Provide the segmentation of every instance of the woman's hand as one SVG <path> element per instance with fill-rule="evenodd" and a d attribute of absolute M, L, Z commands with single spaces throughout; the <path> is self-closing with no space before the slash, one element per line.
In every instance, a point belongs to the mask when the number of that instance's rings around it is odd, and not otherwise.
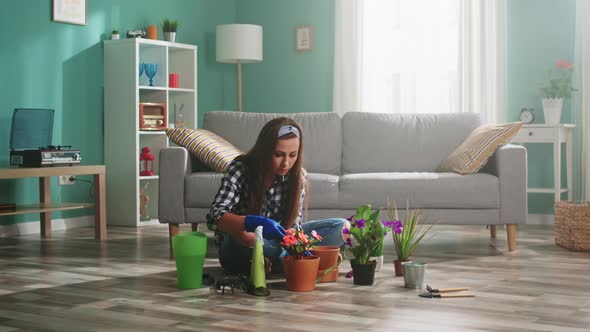
<path fill-rule="evenodd" d="M 250 232 L 254 232 L 258 226 L 263 226 L 263 237 L 270 240 L 281 240 L 286 233 L 284 228 L 276 221 L 272 219 L 261 216 L 255 215 L 247 215 L 244 222 L 244 226 L 246 231 Z"/>

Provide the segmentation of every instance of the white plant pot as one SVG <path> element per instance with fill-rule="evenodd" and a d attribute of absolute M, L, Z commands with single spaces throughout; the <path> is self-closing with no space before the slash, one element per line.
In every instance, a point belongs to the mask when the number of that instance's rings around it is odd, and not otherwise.
<path fill-rule="evenodd" d="M 114 40 L 118 40 L 120 39 L 120 35 L 118 34 L 112 34 L 112 38 L 110 39 Z"/>
<path fill-rule="evenodd" d="M 384 260 L 382 254 L 381 256 L 375 257 L 371 257 L 370 256 L 369 261 L 374 260 L 376 261 L 376 265 L 375 272 L 379 272 L 382 268 Z"/>
<path fill-rule="evenodd" d="M 563 98 L 543 98 L 542 101 L 545 123 L 549 125 L 556 125 L 560 123 L 561 116 L 563 105 Z"/>
<path fill-rule="evenodd" d="M 175 40 L 176 32 L 164 32 L 164 40 L 166 41 L 173 42 L 174 44 Z"/>

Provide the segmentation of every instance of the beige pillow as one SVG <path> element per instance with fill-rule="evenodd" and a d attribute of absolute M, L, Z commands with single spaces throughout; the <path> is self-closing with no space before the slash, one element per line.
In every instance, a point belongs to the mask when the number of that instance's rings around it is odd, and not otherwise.
<path fill-rule="evenodd" d="M 437 172 L 453 172 L 461 174 L 470 174 L 478 172 L 495 152 L 498 148 L 506 144 L 516 135 L 523 125 L 522 121 L 503 124 L 486 124 L 479 127 L 472 131 L 468 137 L 439 165 Z"/>
<path fill-rule="evenodd" d="M 184 147 L 194 155 L 200 161 L 215 171 L 224 173 L 227 169 L 231 161 L 242 152 L 229 142 L 217 135 L 209 131 L 202 129 L 193 129 L 171 128 L 166 130 L 167 136 L 175 143 L 180 146 Z"/>

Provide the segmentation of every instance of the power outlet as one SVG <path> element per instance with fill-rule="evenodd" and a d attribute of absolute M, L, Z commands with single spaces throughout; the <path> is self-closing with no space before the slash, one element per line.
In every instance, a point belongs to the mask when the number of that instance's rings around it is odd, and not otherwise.
<path fill-rule="evenodd" d="M 75 183 L 75 179 L 72 179 L 73 177 L 69 175 L 63 176 L 64 175 L 60 176 L 59 177 L 59 184 L 62 185 L 71 185 Z"/>

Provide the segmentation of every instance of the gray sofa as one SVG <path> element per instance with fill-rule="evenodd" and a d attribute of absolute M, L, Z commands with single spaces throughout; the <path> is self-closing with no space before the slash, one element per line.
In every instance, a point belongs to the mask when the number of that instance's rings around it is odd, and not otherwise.
<path fill-rule="evenodd" d="M 253 145 L 262 126 L 270 119 L 281 116 L 293 117 L 302 127 L 304 139 L 303 166 L 308 170 L 310 183 L 308 220 L 331 217 L 347 217 L 360 205 L 369 203 L 376 207 L 385 207 L 389 198 L 399 206 L 422 207 L 426 222 L 447 224 L 492 225 L 491 234 L 495 237 L 495 225 L 506 225 L 509 251 L 514 251 L 516 243 L 516 225 L 525 223 L 527 216 L 527 181 L 526 148 L 508 144 L 496 152 L 481 172 L 469 175 L 435 172 L 437 166 L 481 123 L 477 114 L 425 114 L 413 115 L 351 112 L 342 116 L 335 113 L 305 113 L 289 114 L 245 113 L 222 111 L 212 111 L 205 114 L 203 127 L 221 136 L 245 152 Z M 213 198 L 219 187 L 222 174 L 199 171 L 200 167 L 183 147 L 170 147 L 160 151 L 159 219 L 161 223 L 169 223 L 171 236 L 177 232 L 178 223 L 203 223 Z"/>

